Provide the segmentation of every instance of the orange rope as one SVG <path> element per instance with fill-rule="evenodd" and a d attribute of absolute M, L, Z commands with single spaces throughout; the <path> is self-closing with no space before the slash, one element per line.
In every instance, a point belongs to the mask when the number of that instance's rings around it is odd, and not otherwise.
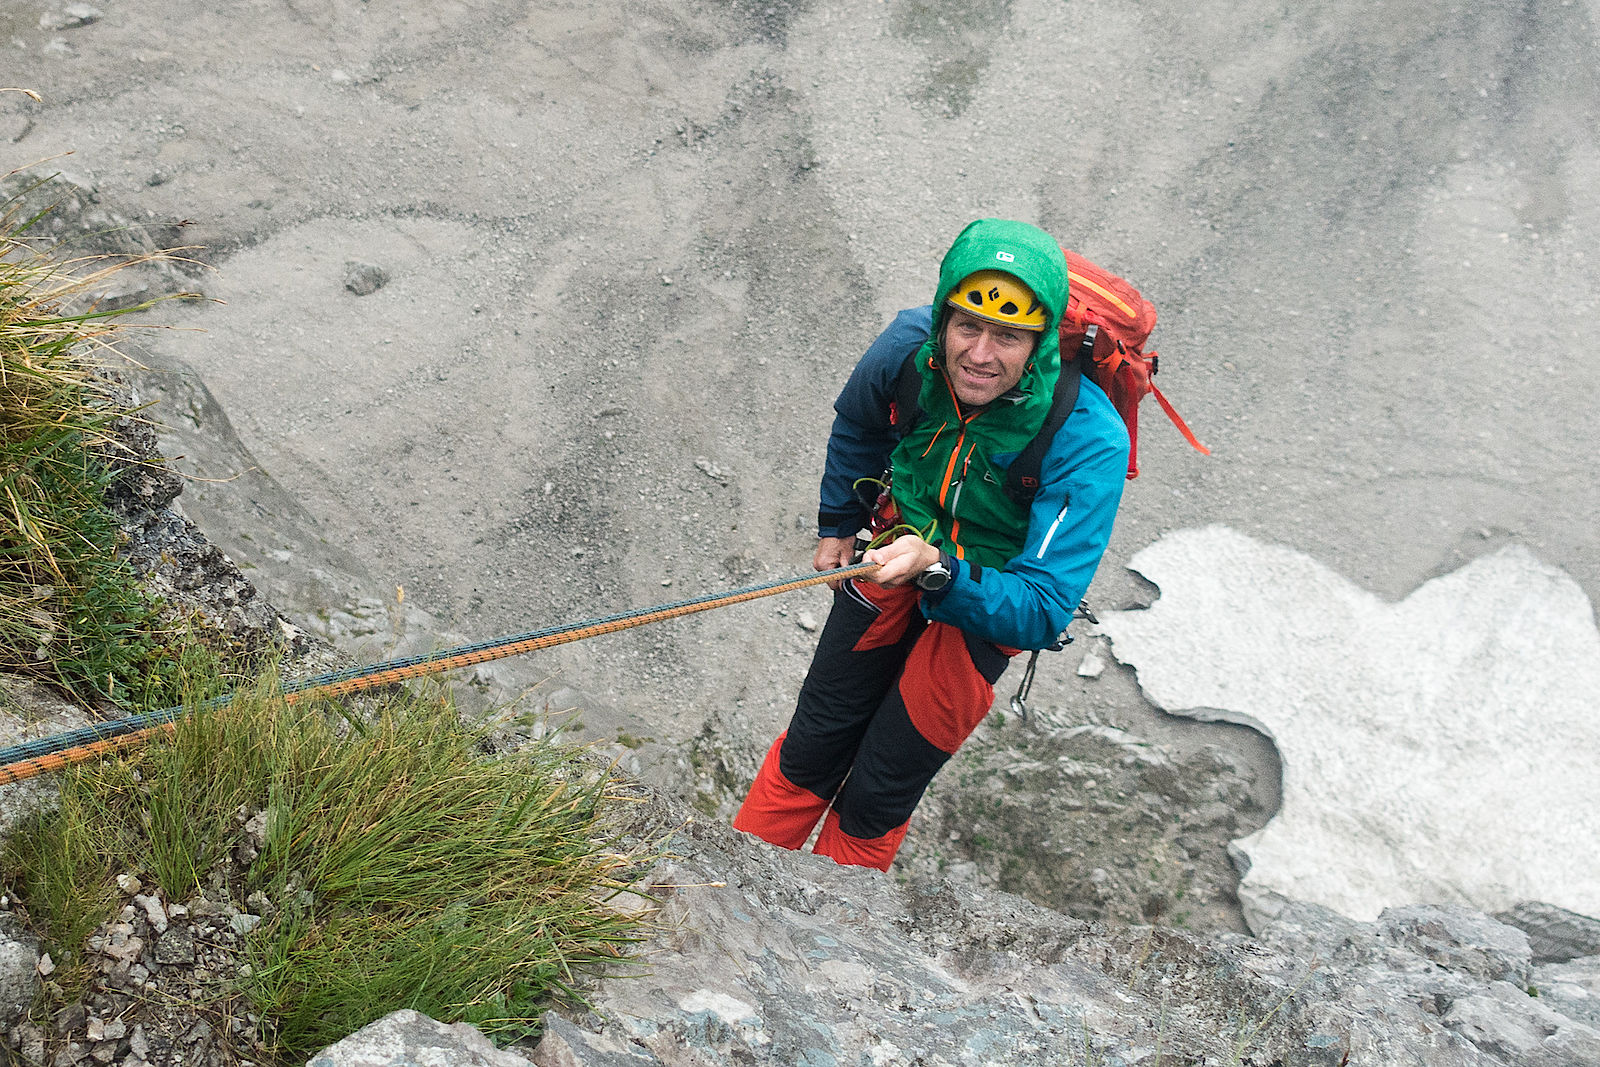
<path fill-rule="evenodd" d="M 877 570 L 879 565 L 862 563 L 771 584 L 749 587 L 726 594 L 660 606 L 529 635 L 521 635 L 408 660 L 393 661 L 338 674 L 336 681 L 310 685 L 282 694 L 287 704 L 312 696 L 335 696 L 534 651 L 827 582 L 862 576 Z M 0 769 L 0 785 L 17 782 L 141 744 L 157 731 L 173 732 L 173 722 L 168 721 L 5 763 Z M 166 709 L 174 718 L 184 709 Z"/>

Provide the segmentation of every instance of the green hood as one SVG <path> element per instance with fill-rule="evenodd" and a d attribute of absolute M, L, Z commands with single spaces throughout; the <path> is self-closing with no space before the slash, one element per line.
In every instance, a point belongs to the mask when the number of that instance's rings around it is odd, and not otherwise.
<path fill-rule="evenodd" d="M 1060 367 L 1058 328 L 1068 297 L 1068 266 L 1056 240 L 1042 230 L 1027 223 L 985 218 L 971 223 L 960 233 L 942 260 L 934 304 L 934 331 L 922 353 L 937 362 L 943 361 L 939 343 L 948 298 L 959 283 L 974 272 L 990 269 L 1002 270 L 1020 279 L 1048 309 L 1049 317 L 1036 352 L 1017 389 L 1028 399 L 1012 403 L 1016 413 L 1009 421 L 1026 426 L 1025 439 L 1031 438 L 1043 422 Z M 956 416 L 940 376 L 927 370 L 928 359 L 922 359 L 925 381 L 921 400 L 924 412 Z"/>
<path fill-rule="evenodd" d="M 934 541 L 956 555 L 996 567 L 1020 549 L 1028 516 L 992 487 L 999 484 L 982 475 L 1000 472 L 1038 432 L 1048 414 L 1060 368 L 1058 328 L 1068 297 L 1068 267 L 1058 244 L 1050 235 L 1031 224 L 986 218 L 969 224 L 956 239 L 942 261 L 933 312 L 933 333 L 917 355 L 923 379 L 919 400 L 923 416 L 893 452 L 894 496 L 906 521 L 920 530 L 934 529 Z M 1027 285 L 1049 312 L 1037 348 L 1016 389 L 992 403 L 963 426 L 942 371 L 942 327 L 948 295 L 966 276 L 983 269 L 1002 269 Z M 952 494 L 946 474 L 952 471 L 950 451 L 958 435 L 963 441 L 963 470 L 952 475 L 967 482 L 962 494 Z"/>

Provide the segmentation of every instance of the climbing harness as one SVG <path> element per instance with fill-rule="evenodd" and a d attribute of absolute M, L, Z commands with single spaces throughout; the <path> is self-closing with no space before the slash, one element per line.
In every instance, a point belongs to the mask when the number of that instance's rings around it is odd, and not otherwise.
<path fill-rule="evenodd" d="M 824 583 L 862 576 L 878 569 L 878 564 L 860 563 L 802 576 L 528 632 L 426 654 L 335 671 L 284 684 L 280 691 L 288 704 L 312 696 L 335 696 L 526 653 L 669 619 Z M 28 741 L 0 750 L 0 785 L 16 782 L 140 744 L 159 730 L 170 730 L 186 709 L 180 706 L 107 722 L 97 723 L 50 737 Z M 233 696 L 223 695 L 196 705 L 199 709 L 210 710 L 228 705 Z"/>

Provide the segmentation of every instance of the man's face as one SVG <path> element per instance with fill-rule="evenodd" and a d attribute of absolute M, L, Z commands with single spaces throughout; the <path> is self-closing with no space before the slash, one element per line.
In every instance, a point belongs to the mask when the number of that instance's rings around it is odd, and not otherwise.
<path fill-rule="evenodd" d="M 957 398 L 964 407 L 981 407 L 987 405 L 1018 384 L 1031 357 L 1038 337 L 1037 333 L 983 320 L 955 308 L 950 308 L 946 322 L 943 341 L 945 371 Z"/>

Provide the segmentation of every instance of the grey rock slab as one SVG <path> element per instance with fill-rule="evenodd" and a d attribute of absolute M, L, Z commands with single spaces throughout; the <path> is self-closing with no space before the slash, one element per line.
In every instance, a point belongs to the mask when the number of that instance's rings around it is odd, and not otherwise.
<path fill-rule="evenodd" d="M 1530 1027 L 1524 1004 L 1495 1000 L 1490 975 L 1514 969 L 1528 957 L 1519 932 L 1473 912 L 1417 909 L 1365 925 L 1315 905 L 1284 901 L 1268 941 L 1223 934 L 1202 940 L 1174 930 L 1105 928 L 1037 907 L 1009 894 L 971 892 L 944 882 L 917 880 L 899 886 L 875 872 L 841 868 L 815 857 L 770 849 L 717 826 L 690 821 L 673 846 L 678 859 L 652 872 L 662 930 L 643 955 L 643 975 L 604 981 L 592 1000 L 600 1022 L 579 1028 L 672 1067 L 772 1063 L 1057 1064 L 1067 1062 L 1154 1064 L 1156 1051 L 1191 1062 L 1281 1062 L 1336 1067 L 1348 1053 L 1349 1062 L 1481 1067 L 1512 1062 L 1485 1048 Z M 1549 1047 L 1582 1047 L 1585 1029 L 1554 1014 L 1543 1016 Z M 1440 1016 L 1456 999 L 1484 996 L 1472 1019 L 1453 1029 Z"/>
<path fill-rule="evenodd" d="M 1499 920 L 1522 929 L 1527 934 L 1535 963 L 1556 963 L 1588 956 L 1600 955 L 1600 921 L 1543 902 L 1525 901 L 1495 915 Z"/>
<path fill-rule="evenodd" d="M 24 1018 L 39 989 L 40 982 L 39 967 L 41 960 L 38 945 L 34 939 L 15 929 L 9 920 L 0 921 L 0 1031 L 6 1030 Z"/>
<path fill-rule="evenodd" d="M 1490 981 L 1507 981 L 1522 987 L 1527 987 L 1532 959 L 1528 939 L 1522 931 L 1480 913 L 1460 908 L 1446 908 L 1422 905 L 1384 910 L 1376 923 L 1383 939 L 1456 973 Z"/>
<path fill-rule="evenodd" d="M 586 1031 L 552 1011 L 544 1016 L 544 1031 L 540 1041 L 531 1054 L 531 1059 L 535 1067 L 660 1067 L 661 1061 L 648 1052 L 638 1048 L 629 1048 L 605 1036 Z"/>
<path fill-rule="evenodd" d="M 1531 989 L 1536 992 L 1542 1003 L 1570 1018 L 1600 1031 L 1600 955 L 1562 963 L 1547 964 L 1534 968 L 1531 977 Z"/>
<path fill-rule="evenodd" d="M 1087 924 L 1034 909 L 1019 899 L 999 894 L 1001 903 L 969 913 L 949 886 L 922 885 L 909 898 L 878 872 L 841 868 L 826 859 L 776 852 L 714 825 L 691 822 L 678 851 L 695 857 L 659 867 L 648 880 L 665 903 L 659 920 L 664 929 L 643 959 L 648 978 L 607 981 L 594 1004 L 610 1035 L 670 1066 L 747 1063 L 1055 1063 L 1067 1048 L 1082 1048 L 1086 1024 L 1097 1029 L 1096 1041 L 1137 1045 L 1155 1037 L 1146 1022 L 1126 1017 L 1116 982 L 1081 962 L 1061 962 L 1064 944 L 1081 935 Z"/>
<path fill-rule="evenodd" d="M 1589 1067 L 1600 1062 L 1600 1033 L 1549 1008 L 1522 988 L 1506 983 L 1493 983 L 1488 989 L 1455 999 L 1443 1016 L 1445 1024 L 1484 1051 L 1504 1061 L 1534 1067 Z"/>
<path fill-rule="evenodd" d="M 466 1024 L 444 1024 L 413 1010 L 403 1009 L 387 1015 L 312 1056 L 307 1062 L 307 1067 L 532 1067 L 529 1060 L 513 1052 L 496 1048 L 481 1032 Z"/>
<path fill-rule="evenodd" d="M 1161 596 L 1148 610 L 1104 612 L 1101 623 L 1120 661 L 1133 665 L 1148 699 L 1172 714 L 1218 715 L 1257 726 L 1274 738 L 1283 759 L 1283 807 L 1263 829 L 1236 842 L 1251 864 L 1239 890 L 1248 915 L 1263 892 L 1321 903 L 1359 919 L 1373 919 L 1386 907 L 1415 903 L 1459 903 L 1492 913 L 1524 900 L 1545 900 L 1583 915 L 1600 915 L 1600 881 L 1594 877 L 1594 857 L 1600 854 L 1600 783 L 1593 756 L 1600 748 L 1600 721 L 1592 713 L 1593 693 L 1600 690 L 1600 636 L 1590 602 L 1574 581 L 1518 546 L 1507 547 L 1424 584 L 1399 603 L 1385 602 L 1303 553 L 1216 526 L 1171 533 L 1136 555 L 1129 565 L 1160 588 Z"/>

